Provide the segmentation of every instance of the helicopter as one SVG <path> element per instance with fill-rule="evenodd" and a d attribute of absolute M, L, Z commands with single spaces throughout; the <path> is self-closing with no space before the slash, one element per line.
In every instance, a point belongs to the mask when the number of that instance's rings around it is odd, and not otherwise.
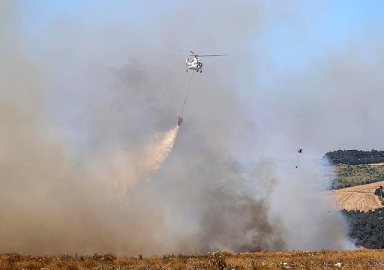
<path fill-rule="evenodd" d="M 298 167 L 299 157 L 302 152 L 303 152 L 303 148 L 297 148 L 297 154 L 298 152 L 296 167 L 295 165 L 296 170 Z"/>
<path fill-rule="evenodd" d="M 199 58 L 200 57 L 204 57 L 223 56 L 228 56 L 228 54 L 220 55 L 221 54 L 213 55 L 198 55 L 193 52 L 193 51 L 189 51 L 193 54 L 189 55 L 194 57 L 190 60 L 188 57 L 186 60 L 186 64 L 187 67 L 186 70 L 187 73 L 189 69 L 194 70 L 197 72 L 203 73 L 202 72 L 203 64 Z"/>
<path fill-rule="evenodd" d="M 198 55 L 196 54 L 192 51 L 190 51 L 191 54 L 182 53 L 165 50 L 162 51 L 164 51 L 172 53 L 185 55 L 192 56 L 194 57 L 191 59 L 187 58 L 185 61 L 187 68 L 186 67 L 186 72 L 188 72 L 188 70 L 191 70 L 202 73 L 203 64 L 200 59 L 200 57 L 207 57 L 224 56 L 228 56 L 228 54 L 221 54 L 203 55 Z"/>

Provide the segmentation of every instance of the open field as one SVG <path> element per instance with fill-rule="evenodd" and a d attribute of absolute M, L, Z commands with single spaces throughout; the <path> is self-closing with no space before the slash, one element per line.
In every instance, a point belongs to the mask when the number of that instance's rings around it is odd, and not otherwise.
<path fill-rule="evenodd" d="M 378 196 L 374 195 L 374 191 L 380 186 L 384 186 L 384 181 L 374 183 L 346 188 L 336 190 L 326 191 L 328 200 L 331 202 L 333 209 L 342 210 L 340 209 L 351 210 L 355 210 L 366 211 L 373 210 L 377 208 L 383 207 L 380 200 Z"/>
<path fill-rule="evenodd" d="M 142 269 L 209 269 L 214 270 L 218 269 L 222 270 L 227 269 L 353 269 L 384 269 L 384 250 L 378 250 L 358 249 L 350 251 L 301 251 L 279 252 L 262 252 L 233 254 L 226 252 L 217 252 L 206 255 L 192 256 L 178 255 L 156 256 L 149 258 L 138 258 L 116 256 L 111 254 L 101 255 L 74 256 L 68 255 L 46 256 L 34 256 L 20 255 L 19 253 L 5 254 L 0 254 L 0 269 Z"/>

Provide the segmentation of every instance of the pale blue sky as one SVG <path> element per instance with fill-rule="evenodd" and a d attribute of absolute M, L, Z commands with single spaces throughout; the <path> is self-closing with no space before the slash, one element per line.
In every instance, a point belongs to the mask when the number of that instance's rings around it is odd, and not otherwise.
<path fill-rule="evenodd" d="M 378 31 L 383 31 L 384 25 L 384 1 L 377 0 L 367 1 L 357 1 L 344 0 L 340 1 L 293 1 L 287 4 L 282 1 L 271 1 L 267 3 L 259 2 L 272 12 L 267 16 L 271 16 L 261 23 L 266 24 L 262 36 L 262 43 L 258 46 L 263 46 L 271 56 L 277 66 L 283 69 L 302 68 L 309 64 L 313 58 L 320 57 L 326 47 L 331 46 L 343 51 L 345 44 L 351 41 L 360 41 L 367 38 L 374 38 Z M 66 17 L 81 16 L 86 24 L 93 25 L 114 24 L 128 20 L 134 27 L 159 31 L 156 27 L 157 22 L 165 21 L 178 9 L 184 6 L 188 1 L 173 0 L 163 1 L 95 1 L 85 0 L 77 1 L 73 0 L 59 1 L 46 0 L 36 1 L 21 0 L 23 23 L 28 34 L 32 36 L 44 34 L 49 24 L 53 23 L 57 17 Z M 281 4 L 282 10 L 272 11 L 278 8 Z M 284 6 L 290 8 L 284 11 Z"/>
<path fill-rule="evenodd" d="M 261 46 L 268 48 L 268 52 L 272 55 L 275 62 L 283 68 L 306 65 L 311 58 L 320 56 L 325 45 L 342 49 L 346 43 L 352 40 L 359 40 L 369 37 L 374 37 L 377 31 L 382 31 L 384 26 L 384 2 L 379 0 L 361 1 L 339 0 L 341 1 L 290 1 L 287 5 L 287 1 L 255 1 L 271 11 L 262 23 L 266 25 L 264 32 Z M 27 31 L 31 36 L 44 33 L 48 26 L 54 22 L 57 17 L 72 17 L 81 15 L 85 23 L 92 25 L 114 24 L 127 20 L 136 27 L 158 31 L 162 29 L 155 29 L 158 22 L 166 21 L 168 16 L 173 16 L 175 10 L 187 5 L 189 1 L 172 0 L 164 1 L 96 1 L 84 0 L 78 1 L 72 0 L 60 1 L 40 0 L 42 1 L 20 0 L 23 12 L 23 21 Z M 291 23 L 287 25 L 287 17 Z"/>

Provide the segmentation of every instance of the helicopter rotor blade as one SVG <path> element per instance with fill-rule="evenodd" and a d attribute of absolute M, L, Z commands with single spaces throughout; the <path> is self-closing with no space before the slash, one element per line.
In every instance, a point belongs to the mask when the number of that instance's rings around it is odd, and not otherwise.
<path fill-rule="evenodd" d="M 171 51 L 167 50 L 161 50 L 163 51 L 176 54 L 185 55 L 190 55 L 188 53 L 184 53 Z"/>
<path fill-rule="evenodd" d="M 218 54 L 212 55 L 214 54 L 210 55 L 195 55 L 198 57 L 208 57 L 223 56 L 228 56 L 228 54 Z"/>
<path fill-rule="evenodd" d="M 217 54 L 203 55 L 199 55 L 195 54 L 192 50 L 191 52 L 190 50 L 191 54 L 186 53 L 178 52 L 173 51 L 165 50 L 162 49 L 161 51 L 172 53 L 176 54 L 185 55 L 196 57 L 207 57 L 224 56 L 228 56 L 228 54 Z"/>
<path fill-rule="evenodd" d="M 189 51 L 193 54 L 189 56 L 192 56 L 197 57 L 197 56 L 193 51 Z"/>

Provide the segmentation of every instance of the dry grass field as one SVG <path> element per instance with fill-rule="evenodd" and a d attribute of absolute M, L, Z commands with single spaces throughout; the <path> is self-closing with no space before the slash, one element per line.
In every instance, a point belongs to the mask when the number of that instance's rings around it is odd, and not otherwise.
<path fill-rule="evenodd" d="M 191 256 L 178 255 L 156 256 L 149 258 L 145 258 L 121 257 L 110 254 L 81 256 L 77 255 L 73 256 L 69 255 L 47 256 L 25 256 L 18 253 L 6 254 L 0 254 L 0 269 L 112 269 L 136 269 L 140 270 L 151 269 L 191 269 L 199 270 L 208 269 L 212 270 L 237 269 L 350 269 L 384 269 L 384 250 L 378 250 L 359 249 L 350 251 L 301 251 L 279 252 L 262 252 L 234 254 L 226 252 L 216 252 L 207 255 Z"/>
<path fill-rule="evenodd" d="M 343 209 L 348 210 L 355 210 L 366 211 L 373 210 L 378 208 L 383 207 L 381 202 L 379 198 L 374 193 L 375 189 L 379 188 L 379 186 L 384 186 L 384 181 L 374 183 L 346 188 L 331 191 L 327 191 L 327 197 L 330 201 L 333 209 L 339 210 Z"/>

